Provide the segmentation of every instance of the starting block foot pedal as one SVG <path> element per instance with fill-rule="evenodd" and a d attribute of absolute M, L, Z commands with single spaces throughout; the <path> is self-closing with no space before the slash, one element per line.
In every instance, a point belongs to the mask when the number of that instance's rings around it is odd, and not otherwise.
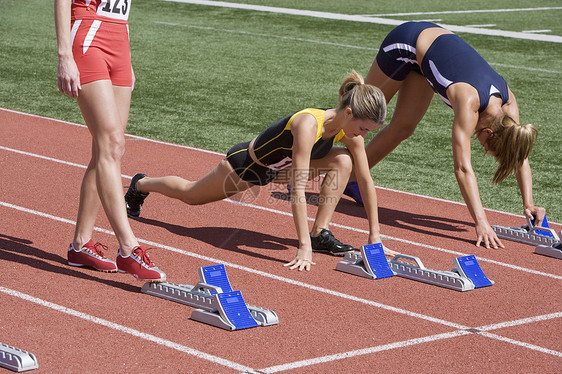
<path fill-rule="evenodd" d="M 37 358 L 31 353 L 22 350 L 5 344 L 0 343 L 0 367 L 6 368 L 13 371 L 17 372 L 21 372 L 36 369 L 38 368 Z"/>
<path fill-rule="evenodd" d="M 215 265 L 202 267 L 198 270 L 201 282 L 207 284 L 220 288 L 221 292 L 229 292 L 233 291 L 232 287 L 228 278 L 224 264 Z M 211 291 L 211 293 L 215 293 L 215 291 Z"/>
<path fill-rule="evenodd" d="M 472 282 L 475 288 L 490 286 L 494 284 L 494 282 L 490 281 L 483 272 L 479 265 L 477 260 L 474 255 L 468 255 L 470 256 L 459 257 L 455 259 L 456 268 L 452 270 L 458 272 L 461 276 L 469 278 Z"/>
<path fill-rule="evenodd" d="M 536 245 L 544 245 L 549 246 L 561 240 L 560 239 L 554 230 L 550 228 L 547 220 L 545 216 L 540 226 L 535 226 L 535 219 L 526 218 L 527 224 L 520 227 L 507 227 L 492 225 L 492 228 L 500 239 L 505 239 L 527 244 Z"/>
<path fill-rule="evenodd" d="M 191 319 L 225 329 L 232 330 L 239 330 L 258 326 L 258 323 L 251 314 L 242 296 L 240 291 L 232 291 L 230 292 L 218 293 L 214 294 L 215 304 L 217 307 L 217 311 L 207 311 L 200 309 L 194 310 L 191 315 Z"/>
<path fill-rule="evenodd" d="M 493 284 L 483 273 L 474 256 L 466 256 L 455 259 L 456 268 L 451 271 L 443 271 L 426 268 L 418 257 L 399 254 L 389 262 L 392 269 L 397 276 L 434 285 L 459 291 L 468 291 L 480 287 Z"/>
<path fill-rule="evenodd" d="M 200 281 L 195 286 L 187 285 L 178 285 L 166 282 L 156 283 L 148 282 L 143 285 L 141 292 L 197 308 L 191 315 L 191 319 L 229 330 L 236 330 L 259 326 L 268 326 L 280 323 L 276 313 L 270 310 L 245 303 L 240 291 L 233 291 L 223 263 L 199 268 Z"/>
<path fill-rule="evenodd" d="M 371 279 L 380 279 L 394 276 L 395 274 L 390 267 L 387 259 L 386 259 L 382 243 L 374 243 L 376 244 L 365 245 L 361 247 L 360 252 L 350 252 L 346 253 L 344 259 L 336 264 L 336 270 Z"/>
<path fill-rule="evenodd" d="M 542 255 L 559 259 L 562 259 L 562 242 L 558 242 L 552 245 L 553 246 L 540 245 L 536 247 L 534 252 L 538 254 Z M 562 237 L 562 232 L 561 235 Z"/>

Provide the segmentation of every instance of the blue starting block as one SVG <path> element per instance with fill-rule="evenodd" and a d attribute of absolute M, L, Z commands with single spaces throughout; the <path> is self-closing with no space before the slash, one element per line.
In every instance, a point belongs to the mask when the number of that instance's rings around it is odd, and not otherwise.
<path fill-rule="evenodd" d="M 199 268 L 200 281 L 195 286 L 187 285 L 179 285 L 166 282 L 157 283 L 148 282 L 143 285 L 141 292 L 197 308 L 191 312 L 191 319 L 228 330 L 239 330 L 253 327 L 274 325 L 279 323 L 277 315 L 271 310 L 247 304 L 244 300 L 240 291 L 233 291 L 223 263 Z"/>
<path fill-rule="evenodd" d="M 466 291 L 495 284 L 488 279 L 480 267 L 474 255 L 455 258 L 455 267 L 450 271 L 433 270 L 425 267 L 418 257 L 400 254 L 388 261 L 384 255 L 381 243 L 362 247 L 360 252 L 350 252 L 346 253 L 343 260 L 337 263 L 336 270 L 371 279 L 378 279 L 390 277 L 394 275 L 405 278 L 455 290 L 460 291 Z"/>
<path fill-rule="evenodd" d="M 459 257 L 455 259 L 456 268 L 452 270 L 458 272 L 461 276 L 469 278 L 474 285 L 474 288 L 484 287 L 493 285 L 493 282 L 489 280 L 483 272 L 479 265 L 477 260 L 474 255 L 468 255 L 470 256 Z"/>
<path fill-rule="evenodd" d="M 226 273 L 226 270 L 223 264 L 202 267 L 198 270 L 201 282 L 220 288 L 222 290 L 219 292 L 229 292 L 233 291 L 231 284 Z M 216 293 L 213 289 L 210 293 Z"/>
<path fill-rule="evenodd" d="M 550 228 L 547 220 L 545 216 L 540 226 L 535 226 L 535 219 L 526 218 L 527 224 L 520 227 L 505 227 L 496 225 L 492 225 L 492 228 L 500 239 L 505 239 L 532 245 L 536 245 L 549 246 L 560 241 L 560 239 L 554 230 Z"/>
<path fill-rule="evenodd" d="M 373 244 L 362 246 L 359 252 L 348 252 L 344 255 L 344 259 L 336 264 L 336 270 L 352 274 L 371 279 L 380 279 L 394 276 L 395 274 L 390 267 L 388 261 L 385 256 L 382 243 L 377 243 Z"/>
<path fill-rule="evenodd" d="M 215 295 L 218 302 L 218 307 L 221 315 L 227 320 L 230 325 L 234 326 L 237 330 L 246 328 L 257 327 L 258 325 L 257 321 L 252 317 L 240 291 L 229 291 L 231 292 L 226 292 Z"/>

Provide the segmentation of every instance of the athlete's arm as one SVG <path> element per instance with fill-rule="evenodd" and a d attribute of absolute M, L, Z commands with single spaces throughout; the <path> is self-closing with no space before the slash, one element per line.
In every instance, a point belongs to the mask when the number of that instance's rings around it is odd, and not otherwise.
<path fill-rule="evenodd" d="M 369 231 L 368 244 L 381 243 L 379 219 L 378 214 L 378 204 L 375 186 L 370 173 L 367 155 L 365 149 L 364 138 L 361 136 L 350 137 L 344 136 L 341 141 L 347 148 L 351 154 L 353 161 L 353 169 L 355 172 L 358 186 L 362 197 L 369 224 Z M 399 253 L 384 247 L 385 254 L 393 256 Z"/>
<path fill-rule="evenodd" d="M 55 0 L 54 5 L 55 27 L 57 38 L 57 46 L 59 62 L 57 78 L 59 91 L 66 94 L 71 97 L 76 98 L 81 88 L 80 81 L 80 75 L 72 54 L 72 50 L 70 33 L 71 17 L 71 0 Z"/>
<path fill-rule="evenodd" d="M 540 225 L 545 215 L 545 208 L 534 206 L 532 188 L 532 175 L 530 165 L 528 159 L 526 159 L 519 170 L 515 173 L 522 199 L 524 212 L 525 216 L 531 219 L 536 218 L 536 224 Z M 515 122 L 520 123 L 519 112 L 515 96 L 508 86 L 509 97 L 508 101 L 502 106 L 502 110 L 514 120 Z"/>
<path fill-rule="evenodd" d="M 380 231 L 378 215 L 378 205 L 375 187 L 369 169 L 367 157 L 365 150 L 364 138 L 361 136 L 348 137 L 346 134 L 341 140 L 346 146 L 351 154 L 353 161 L 353 168 L 357 181 L 369 222 L 369 243 L 374 243 L 381 242 L 380 235 Z"/>
<path fill-rule="evenodd" d="M 309 114 L 301 114 L 294 118 L 291 125 L 291 131 L 293 135 L 292 163 L 290 176 L 291 194 L 291 206 L 299 243 L 299 246 L 296 257 L 285 266 L 290 266 L 290 269 L 306 270 L 310 270 L 312 262 L 312 249 L 308 224 L 305 190 L 309 178 L 310 160 L 311 152 L 316 139 L 317 123 L 314 117 Z"/>
<path fill-rule="evenodd" d="M 476 247 L 482 243 L 488 248 L 492 247 L 496 248 L 503 245 L 489 224 L 480 198 L 476 177 L 471 164 L 471 137 L 477 123 L 478 119 L 479 98 L 475 89 L 466 83 L 455 83 L 448 88 L 447 94 L 454 112 L 454 116 L 452 132 L 452 146 L 455 175 L 460 189 L 469 211 L 475 223 L 477 238 Z"/>

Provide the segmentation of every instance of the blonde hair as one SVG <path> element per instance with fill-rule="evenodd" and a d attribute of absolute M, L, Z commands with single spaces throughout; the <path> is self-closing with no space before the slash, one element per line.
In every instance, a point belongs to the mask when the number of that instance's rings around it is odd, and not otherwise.
<path fill-rule="evenodd" d="M 353 117 L 357 119 L 368 119 L 381 124 L 384 122 L 386 115 L 386 101 L 384 95 L 380 89 L 371 85 L 365 84 L 362 76 L 353 70 L 343 80 L 339 92 L 339 105 L 338 110 L 348 107 L 352 110 Z"/>
<path fill-rule="evenodd" d="M 533 144 L 537 137 L 538 133 L 537 129 L 531 124 L 521 125 L 516 122 L 510 117 L 506 115 L 499 115 L 489 128 L 492 132 L 491 136 L 486 140 L 489 149 L 495 153 L 495 159 L 499 164 L 492 181 L 493 184 L 500 183 L 512 173 L 516 172 L 531 153 Z M 477 137 L 485 128 L 474 131 Z"/>

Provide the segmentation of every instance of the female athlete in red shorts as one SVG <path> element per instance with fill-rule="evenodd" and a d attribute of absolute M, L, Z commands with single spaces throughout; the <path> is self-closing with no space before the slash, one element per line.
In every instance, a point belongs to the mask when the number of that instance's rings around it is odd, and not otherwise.
<path fill-rule="evenodd" d="M 129 113 L 131 94 L 134 84 L 134 76 L 131 64 L 127 21 L 132 0 L 55 0 L 55 23 L 59 61 L 58 68 L 58 86 L 60 91 L 76 99 L 84 119 L 92 136 L 92 156 L 82 182 L 76 227 L 73 240 L 68 249 L 68 263 L 74 266 L 91 266 L 100 271 L 113 272 L 117 271 L 130 273 L 138 279 L 152 281 L 163 281 L 167 276 L 153 264 L 147 253 L 147 249 L 140 246 L 130 227 L 123 198 L 121 176 L 121 160 L 124 153 L 125 141 L 124 135 Z M 118 240 L 120 247 L 116 262 L 106 259 L 101 249 L 106 247 L 92 240 L 93 229 L 100 205 L 103 207 Z"/>

